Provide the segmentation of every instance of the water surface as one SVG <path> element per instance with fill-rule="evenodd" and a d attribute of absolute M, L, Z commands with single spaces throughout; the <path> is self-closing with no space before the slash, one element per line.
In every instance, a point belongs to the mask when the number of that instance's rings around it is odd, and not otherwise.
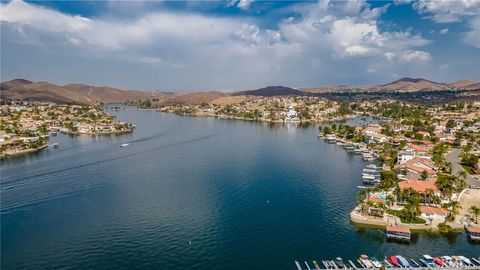
<path fill-rule="evenodd" d="M 132 134 L 102 137 L 60 135 L 51 138 L 51 142 L 60 142 L 60 149 L 48 149 L 35 155 L 1 162 L 1 269 L 39 269 L 43 268 L 82 269 L 124 269 L 129 268 L 180 269 L 191 267 L 197 269 L 294 269 L 293 261 L 335 258 L 353 259 L 363 253 L 380 257 L 397 254 L 414 257 L 420 254 L 442 255 L 447 254 L 480 255 L 480 246 L 469 242 L 465 234 L 440 235 L 418 234 L 411 245 L 387 242 L 379 230 L 354 227 L 349 223 L 348 214 L 354 206 L 356 191 L 365 162 L 341 148 L 316 139 L 317 128 L 206 118 L 183 117 L 151 111 L 129 109 L 113 112 L 119 119 L 135 123 L 137 127 Z M 118 147 L 123 143 L 131 143 L 126 147 Z"/>

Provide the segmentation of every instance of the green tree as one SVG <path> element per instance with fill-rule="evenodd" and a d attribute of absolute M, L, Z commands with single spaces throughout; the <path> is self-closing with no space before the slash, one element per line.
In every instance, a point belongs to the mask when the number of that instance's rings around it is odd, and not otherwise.
<path fill-rule="evenodd" d="M 468 210 L 469 213 L 472 214 L 473 217 L 475 221 L 475 223 L 478 223 L 478 218 L 480 215 L 480 207 L 478 207 L 474 205 L 472 205 Z"/>

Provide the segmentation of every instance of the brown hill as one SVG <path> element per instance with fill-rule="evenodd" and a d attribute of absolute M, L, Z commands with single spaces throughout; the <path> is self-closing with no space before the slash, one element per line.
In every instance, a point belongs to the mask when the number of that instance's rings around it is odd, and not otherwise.
<path fill-rule="evenodd" d="M 204 103 L 202 102 L 208 103 L 219 98 L 229 96 L 229 94 L 227 93 L 216 91 L 209 91 L 207 92 L 195 92 L 171 96 L 164 101 L 165 105 L 184 104 L 199 104 Z"/>
<path fill-rule="evenodd" d="M 19 84 L 13 85 L 13 86 L 1 91 L 2 98 L 7 99 L 18 99 L 20 100 L 27 99 L 35 101 L 49 101 L 57 103 L 91 103 L 80 95 L 76 93 L 70 91 L 60 86 L 46 82 L 42 81 L 26 84 Z"/>
<path fill-rule="evenodd" d="M 444 84 L 435 82 L 421 78 L 402 78 L 395 81 L 384 85 L 380 85 L 380 89 L 384 90 L 401 91 L 406 91 L 411 92 L 409 91 L 430 90 L 443 90 L 449 87 Z"/>
<path fill-rule="evenodd" d="M 32 82 L 20 79 L 9 81 L 1 83 L 1 97 L 4 99 L 17 99 L 21 100 L 26 99 L 37 101 L 48 101 L 58 103 L 67 103 L 92 104 L 100 102 L 107 103 L 113 103 L 124 102 L 130 100 L 135 101 L 148 99 L 162 101 L 172 94 L 162 93 L 164 92 L 148 92 L 142 91 L 124 90 L 108 87 L 98 87 L 81 84 L 68 84 L 64 86 L 57 85 L 46 82 Z"/>
<path fill-rule="evenodd" d="M 453 83 L 448 84 L 449 87 L 458 89 L 462 89 L 471 90 L 480 89 L 480 83 L 478 82 L 473 81 L 469 80 L 460 80 Z"/>
<path fill-rule="evenodd" d="M 352 91 L 358 91 L 379 92 L 384 91 L 388 92 L 395 91 L 405 92 L 428 91 L 433 91 L 454 89 L 465 90 L 476 90 L 480 89 L 480 83 L 478 82 L 467 80 L 463 80 L 452 83 L 443 83 L 435 82 L 421 78 L 402 78 L 393 82 L 381 85 L 359 86 L 360 87 L 350 86 L 324 86 L 301 89 L 304 91 L 314 93 L 320 93 Z"/>
<path fill-rule="evenodd" d="M 9 89 L 13 87 L 25 85 L 31 84 L 32 82 L 27 80 L 21 79 L 20 79 L 9 80 L 11 81 L 2 82 L 0 85 L 0 90 L 5 90 Z"/>
<path fill-rule="evenodd" d="M 131 90 L 124 90 L 108 87 L 100 87 L 92 86 L 81 84 L 69 84 L 62 86 L 66 89 L 72 92 L 80 95 L 91 102 L 116 103 L 120 103 L 128 101 L 145 100 L 150 99 L 163 100 L 169 95 L 161 92 L 151 92 Z"/>

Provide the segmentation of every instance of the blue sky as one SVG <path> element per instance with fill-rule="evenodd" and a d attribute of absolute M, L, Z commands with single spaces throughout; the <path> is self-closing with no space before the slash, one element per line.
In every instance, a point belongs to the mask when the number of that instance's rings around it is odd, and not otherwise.
<path fill-rule="evenodd" d="M 210 90 L 236 90 L 253 89 L 269 85 L 284 85 L 294 87 L 305 87 L 329 84 L 348 85 L 361 85 L 387 82 L 403 77 L 420 77 L 443 82 L 465 79 L 480 80 L 480 0 L 422 0 L 368 1 L 356 0 L 334 1 L 261 1 L 249 0 L 203 1 L 14 1 L 1 1 L 1 81 L 17 78 L 48 81 L 60 84 L 75 82 L 135 89 L 175 91 Z"/>

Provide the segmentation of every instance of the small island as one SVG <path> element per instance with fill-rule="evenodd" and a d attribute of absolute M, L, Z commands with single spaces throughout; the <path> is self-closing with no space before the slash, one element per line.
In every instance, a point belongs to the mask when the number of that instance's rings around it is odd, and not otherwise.
<path fill-rule="evenodd" d="M 58 132 L 75 135 L 106 135 L 133 132 L 133 124 L 115 120 L 115 117 L 104 112 L 99 106 L 85 105 L 61 105 L 48 102 L 6 101 L 2 101 L 0 108 L 0 158 L 11 157 L 36 152 L 46 148 L 48 145 L 49 136 L 55 136 Z"/>

